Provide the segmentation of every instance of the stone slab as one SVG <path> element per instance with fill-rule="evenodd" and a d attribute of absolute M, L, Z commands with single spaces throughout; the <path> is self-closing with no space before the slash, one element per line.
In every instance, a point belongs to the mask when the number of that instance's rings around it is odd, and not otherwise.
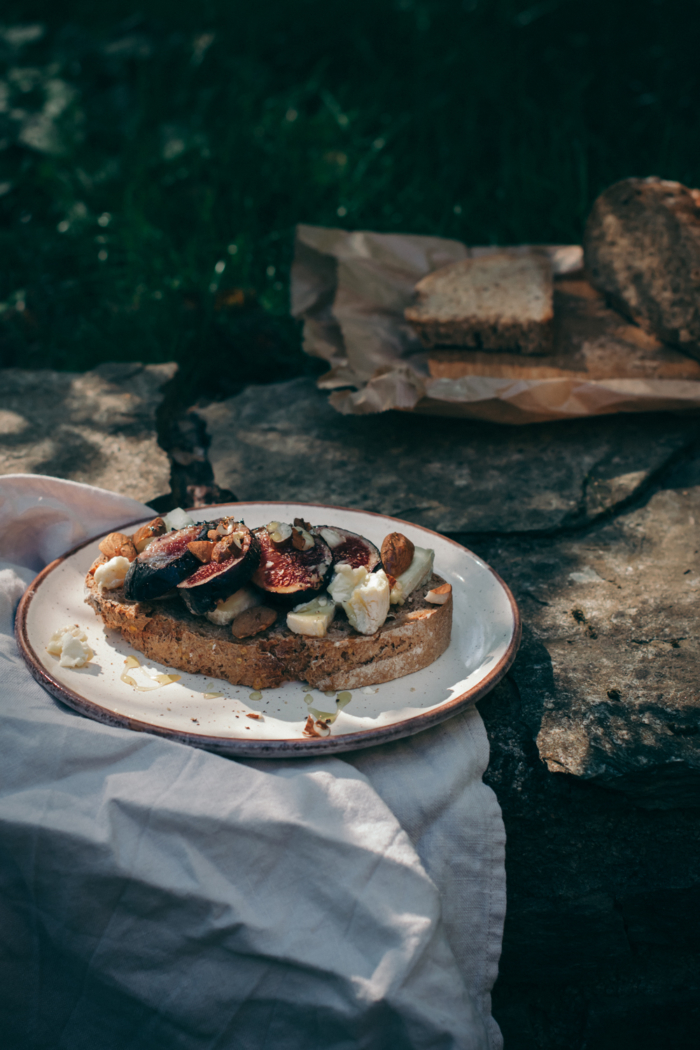
<path fill-rule="evenodd" d="M 700 806 L 700 638 L 700 457 L 678 467 L 646 504 L 591 528 L 583 535 L 563 535 L 544 541 L 513 540 L 484 545 L 478 548 L 512 586 L 524 619 L 524 644 L 511 674 L 522 696 L 524 714 L 541 757 L 551 771 L 565 773 L 622 790 L 638 804 L 651 807 Z"/>
<path fill-rule="evenodd" d="M 380 415 L 356 417 L 339 415 L 311 379 L 297 379 L 282 383 L 249 387 L 237 396 L 198 409 L 212 439 L 209 454 L 217 486 L 234 492 L 239 499 L 297 500 L 361 508 L 403 518 L 441 532 L 459 533 L 550 531 L 590 521 L 632 497 L 692 441 L 698 426 L 693 419 L 665 415 L 621 416 L 516 427 L 390 412 Z"/>
<path fill-rule="evenodd" d="M 491 756 L 484 780 L 496 791 L 506 824 L 508 902 L 499 977 L 493 994 L 494 1013 L 504 1033 L 505 1045 L 525 1050 L 593 1050 L 610 1013 L 612 1022 L 623 1005 L 633 1013 L 640 997 L 655 1004 L 646 1014 L 650 1034 L 613 1044 L 636 1050 L 656 1050 L 661 1045 L 651 1023 L 670 1009 L 674 1017 L 674 1031 L 698 1031 L 689 1025 L 688 1000 L 700 989 L 700 925 L 700 846 L 696 808 L 644 809 L 622 792 L 608 790 L 589 780 L 552 772 L 540 758 L 534 737 L 529 698 L 510 674 L 478 705 L 488 732 Z M 595 1038 L 583 1035 L 587 1019 L 595 1015 Z"/>
<path fill-rule="evenodd" d="M 42 370 L 7 369 L 0 372 L 0 474 L 19 473 L 41 473 L 99 486 L 147 503 L 170 490 L 170 463 L 167 455 L 157 444 L 156 413 L 163 400 L 163 387 L 174 377 L 177 367 L 174 363 L 147 365 L 128 363 L 109 363 L 83 374 Z"/>

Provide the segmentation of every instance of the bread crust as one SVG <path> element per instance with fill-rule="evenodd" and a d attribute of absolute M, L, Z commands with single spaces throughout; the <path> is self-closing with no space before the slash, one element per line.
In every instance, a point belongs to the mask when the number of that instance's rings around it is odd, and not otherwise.
<path fill-rule="evenodd" d="M 322 690 L 354 689 L 386 682 L 413 673 L 431 664 L 449 647 L 452 621 L 452 594 L 443 606 L 425 602 L 425 593 L 446 581 L 435 574 L 411 594 L 403 607 L 392 607 L 390 618 L 373 636 L 358 635 L 341 614 L 331 623 L 327 637 L 316 638 L 293 634 L 286 626 L 284 611 L 273 626 L 252 638 L 236 640 L 229 627 L 216 626 L 204 618 L 191 615 L 178 597 L 148 602 L 127 602 L 121 589 L 101 592 L 93 580 L 92 567 L 86 579 L 86 600 L 107 627 L 118 631 L 125 641 L 154 661 L 181 671 L 200 674 L 257 689 L 277 687 L 288 681 L 301 681 Z"/>

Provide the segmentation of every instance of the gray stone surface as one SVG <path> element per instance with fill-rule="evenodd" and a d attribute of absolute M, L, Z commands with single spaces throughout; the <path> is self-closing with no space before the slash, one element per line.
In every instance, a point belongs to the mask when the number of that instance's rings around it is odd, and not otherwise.
<path fill-rule="evenodd" d="M 177 366 L 171 363 L 155 365 L 127 364 L 106 364 L 84 374 L 8 369 L 0 372 L 0 473 L 41 473 L 91 484 L 147 502 L 168 493 L 170 488 L 170 465 L 167 454 L 157 445 L 156 412 L 163 399 L 163 387 L 175 374 Z"/>
<path fill-rule="evenodd" d="M 697 1005 L 700 1001 L 700 845 L 697 832 L 697 808 L 650 809 L 639 807 L 627 795 L 595 786 L 591 781 L 551 772 L 538 756 L 527 698 L 510 674 L 479 706 L 491 744 L 491 759 L 485 778 L 496 793 L 505 817 L 508 902 L 499 980 L 494 991 L 494 1013 L 503 1031 L 507 1050 L 595 1050 L 604 1045 L 620 1050 L 655 1050 L 667 1044 L 659 1038 L 660 1025 L 666 1024 L 673 1047 L 694 1049 L 697 1032 Z"/>
<path fill-rule="evenodd" d="M 588 522 L 633 496 L 690 443 L 698 427 L 692 419 L 657 415 L 609 417 L 511 428 L 478 422 L 418 416 L 393 412 L 375 416 L 340 416 L 310 379 L 247 388 L 238 396 L 198 409 L 211 437 L 209 456 L 218 486 L 236 493 L 239 499 L 297 500 L 357 507 L 400 517 L 445 533 L 522 532 L 559 529 Z"/>
<path fill-rule="evenodd" d="M 307 379 L 246 390 L 236 398 L 198 410 L 212 439 L 210 454 L 216 482 L 244 499 L 295 499 L 351 505 L 395 515 L 461 537 L 496 568 L 515 591 L 524 619 L 524 644 L 510 675 L 479 705 L 489 734 L 492 755 L 486 777 L 501 802 L 507 831 L 508 906 L 500 979 L 494 991 L 494 1011 L 509 1050 L 658 1050 L 665 1030 L 678 1050 L 695 1045 L 700 994 L 700 852 L 696 813 L 700 800 L 700 754 L 697 628 L 700 591 L 700 461 L 695 459 L 699 424 L 693 419 L 643 415 L 511 428 L 397 414 L 341 418 Z"/>
<path fill-rule="evenodd" d="M 698 688 L 700 600 L 700 475 L 695 461 L 679 468 L 670 486 L 661 488 L 646 503 L 588 531 L 584 536 L 561 535 L 546 542 L 511 541 L 483 551 L 512 587 L 521 607 L 525 628 L 523 648 L 512 673 L 521 695 L 525 716 L 541 758 L 552 772 L 567 773 L 623 790 L 639 804 L 654 807 L 700 805 L 700 692 Z"/>

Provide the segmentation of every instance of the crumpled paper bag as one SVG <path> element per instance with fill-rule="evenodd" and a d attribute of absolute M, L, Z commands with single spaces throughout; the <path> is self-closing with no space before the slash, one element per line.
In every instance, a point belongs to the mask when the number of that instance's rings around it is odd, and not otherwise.
<path fill-rule="evenodd" d="M 516 424 L 619 412 L 659 410 L 681 411 L 700 408 L 700 363 L 663 344 L 608 308 L 584 278 L 582 248 L 577 245 L 523 245 L 509 250 L 545 253 L 551 260 L 555 277 L 555 352 L 553 356 L 525 359 L 516 354 L 496 354 L 465 350 L 426 351 L 404 317 L 404 309 L 413 302 L 415 285 L 424 275 L 452 262 L 497 251 L 499 247 L 467 247 L 460 242 L 434 237 L 354 231 L 299 225 L 291 281 L 292 314 L 304 322 L 304 351 L 329 362 L 330 370 L 317 381 L 320 388 L 331 390 L 330 403 L 343 414 L 366 414 L 398 409 Z"/>

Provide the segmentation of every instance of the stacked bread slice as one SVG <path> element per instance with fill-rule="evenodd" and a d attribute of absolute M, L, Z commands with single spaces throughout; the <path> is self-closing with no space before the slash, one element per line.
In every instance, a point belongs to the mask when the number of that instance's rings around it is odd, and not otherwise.
<path fill-rule="evenodd" d="M 526 252 L 497 251 L 448 265 L 424 277 L 416 286 L 416 303 L 405 310 L 405 315 L 426 347 L 460 347 L 491 351 L 507 351 L 530 355 L 551 353 L 553 333 L 553 279 L 551 262 L 546 256 L 535 251 Z"/>

